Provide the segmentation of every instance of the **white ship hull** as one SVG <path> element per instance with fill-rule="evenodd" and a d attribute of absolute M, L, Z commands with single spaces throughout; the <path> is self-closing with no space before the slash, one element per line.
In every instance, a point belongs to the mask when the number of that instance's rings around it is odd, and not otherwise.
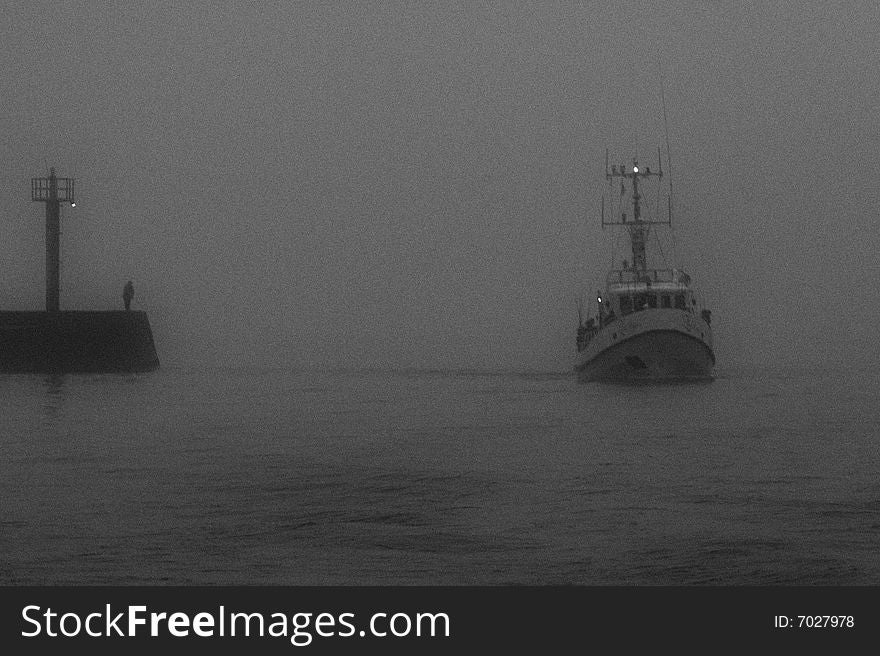
<path fill-rule="evenodd" d="M 632 313 L 616 319 L 599 329 L 577 357 L 575 367 L 580 381 L 654 382 L 711 379 L 715 361 L 712 345 L 712 333 L 709 324 L 687 310 L 669 309 L 648 309 Z"/>

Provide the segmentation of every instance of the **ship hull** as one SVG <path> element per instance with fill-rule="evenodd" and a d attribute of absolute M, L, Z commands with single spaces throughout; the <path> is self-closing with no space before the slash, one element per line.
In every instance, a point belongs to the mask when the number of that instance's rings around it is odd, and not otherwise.
<path fill-rule="evenodd" d="M 601 381 L 614 382 L 650 382 L 703 381 L 712 379 L 715 359 L 711 344 L 711 331 L 709 325 L 687 313 L 673 310 L 653 310 L 630 315 L 601 329 L 594 340 L 578 357 L 575 367 L 579 380 L 583 382 Z"/>

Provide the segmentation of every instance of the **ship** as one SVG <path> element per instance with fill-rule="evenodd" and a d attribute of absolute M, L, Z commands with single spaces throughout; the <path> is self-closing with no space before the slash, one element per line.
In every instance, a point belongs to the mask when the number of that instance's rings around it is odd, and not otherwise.
<path fill-rule="evenodd" d="M 653 230 L 663 226 L 671 229 L 673 212 L 671 185 L 665 191 L 662 187 L 662 159 L 658 148 L 658 166 L 652 171 L 650 167 L 640 167 L 636 157 L 631 164 L 608 165 L 608 155 L 606 151 L 605 177 L 611 189 L 610 215 L 606 220 L 606 202 L 603 194 L 601 207 L 602 229 L 610 227 L 627 235 L 631 252 L 631 261 L 623 260 L 620 267 L 608 271 L 604 286 L 596 291 L 596 317 L 590 317 L 589 305 L 585 318 L 581 302 L 578 306 L 577 352 L 574 367 L 580 382 L 669 382 L 712 381 L 715 363 L 711 311 L 704 304 L 689 275 L 683 269 L 672 266 L 649 266 L 647 255 L 648 242 Z M 666 193 L 666 216 L 660 216 L 661 191 Z M 645 192 L 652 186 L 654 195 L 646 199 Z M 655 197 L 657 201 L 653 207 L 646 201 Z"/>

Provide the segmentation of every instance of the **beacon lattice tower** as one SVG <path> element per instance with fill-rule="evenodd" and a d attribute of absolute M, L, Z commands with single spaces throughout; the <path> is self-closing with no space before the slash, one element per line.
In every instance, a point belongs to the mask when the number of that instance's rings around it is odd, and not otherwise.
<path fill-rule="evenodd" d="M 53 167 L 48 178 L 32 178 L 32 201 L 46 203 L 46 312 L 58 312 L 60 308 L 60 204 L 67 203 L 75 207 L 74 178 L 58 178 Z"/>

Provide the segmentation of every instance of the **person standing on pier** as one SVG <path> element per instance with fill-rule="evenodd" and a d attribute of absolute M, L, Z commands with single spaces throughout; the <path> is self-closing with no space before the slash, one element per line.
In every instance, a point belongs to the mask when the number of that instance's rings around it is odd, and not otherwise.
<path fill-rule="evenodd" d="M 123 298 L 126 311 L 129 311 L 132 298 L 133 298 L 134 292 L 132 281 L 129 280 L 125 285 L 123 291 Z"/>

